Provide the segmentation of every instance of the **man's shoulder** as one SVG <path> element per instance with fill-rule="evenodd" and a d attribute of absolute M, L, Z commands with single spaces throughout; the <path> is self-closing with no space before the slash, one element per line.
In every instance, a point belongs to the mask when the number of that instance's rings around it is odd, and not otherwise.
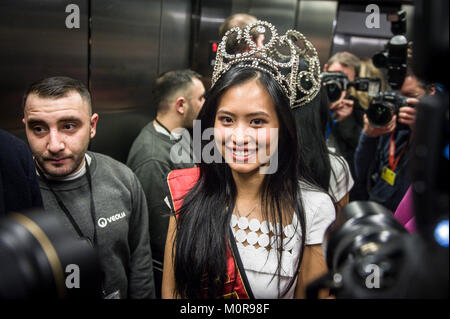
<path fill-rule="evenodd" d="M 140 165 L 142 162 L 152 158 L 160 159 L 166 149 L 168 154 L 170 149 L 171 144 L 166 141 L 163 136 L 154 129 L 152 121 L 143 128 L 134 141 L 130 149 L 127 161 L 127 165 L 133 168 Z"/>
<path fill-rule="evenodd" d="M 90 156 L 95 158 L 96 164 L 96 170 L 101 170 L 103 175 L 105 171 L 109 171 L 112 174 L 123 176 L 133 176 L 134 174 L 132 170 L 127 166 L 119 161 L 107 155 L 100 153 L 89 151 L 86 153 Z"/>
<path fill-rule="evenodd" d="M 3 150 L 8 151 L 23 152 L 27 152 L 28 148 L 27 144 L 24 141 L 17 137 L 5 131 L 0 129 L 0 148 L 3 152 Z"/>
<path fill-rule="evenodd" d="M 31 152 L 26 142 L 15 136 L 5 131 L 0 130 L 0 153 L 8 156 L 0 156 L 0 162 L 2 170 L 8 170 L 11 168 L 20 166 L 23 167 L 29 167 L 33 161 Z"/>

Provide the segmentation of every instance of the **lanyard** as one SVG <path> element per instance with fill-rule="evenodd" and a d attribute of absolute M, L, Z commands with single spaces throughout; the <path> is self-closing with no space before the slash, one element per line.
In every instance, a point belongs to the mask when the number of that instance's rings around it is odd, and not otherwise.
<path fill-rule="evenodd" d="M 156 123 L 164 129 L 169 135 L 170 136 L 172 137 L 172 135 L 170 131 L 156 118 L 155 119 Z"/>
<path fill-rule="evenodd" d="M 52 187 L 50 183 L 41 170 L 37 164 L 36 165 L 37 170 L 47 186 L 53 194 L 59 206 L 63 211 L 76 231 L 78 235 L 82 238 L 88 239 L 95 246 L 97 243 L 97 230 L 95 221 L 96 217 L 95 207 L 93 197 L 92 184 L 90 171 L 89 164 L 87 160 L 85 160 L 86 166 L 86 178 L 87 176 L 90 192 L 90 207 L 92 220 L 94 228 L 94 233 L 92 239 L 85 235 L 83 233 L 70 212 L 62 200 Z"/>
<path fill-rule="evenodd" d="M 394 137 L 395 131 L 393 131 L 390 138 L 389 151 L 389 164 L 391 171 L 395 171 L 395 169 L 400 159 L 404 153 L 408 145 L 408 142 L 404 145 L 397 158 L 395 160 L 395 154 L 396 150 L 395 139 Z"/>

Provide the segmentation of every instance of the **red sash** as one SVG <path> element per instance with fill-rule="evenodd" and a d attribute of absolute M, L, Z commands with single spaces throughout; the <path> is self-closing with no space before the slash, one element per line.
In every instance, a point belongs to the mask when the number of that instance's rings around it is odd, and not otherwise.
<path fill-rule="evenodd" d="M 196 183 L 199 177 L 199 168 L 197 167 L 191 168 L 174 170 L 169 173 L 167 177 L 167 182 L 171 198 L 171 203 L 176 213 L 182 206 L 183 198 Z M 230 249 L 230 242 L 227 245 L 227 280 L 224 287 L 224 294 L 221 298 L 230 299 L 249 299 L 252 294 L 250 290 L 245 287 L 244 281 L 246 281 L 241 274 L 240 268 L 236 262 L 236 259 L 241 260 L 236 257 L 234 251 L 238 251 L 235 249 Z"/>

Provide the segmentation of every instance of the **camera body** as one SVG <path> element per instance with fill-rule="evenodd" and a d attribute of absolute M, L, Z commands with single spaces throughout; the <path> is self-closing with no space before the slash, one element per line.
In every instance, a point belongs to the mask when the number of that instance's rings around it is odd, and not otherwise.
<path fill-rule="evenodd" d="M 351 298 L 366 299 L 419 298 L 442 298 L 448 295 L 448 249 L 439 245 L 434 241 L 426 242 L 419 236 L 409 234 L 389 210 L 377 203 L 368 201 L 353 201 L 345 206 L 338 216 L 335 222 L 325 231 L 323 247 L 329 272 L 312 283 L 307 288 L 307 298 L 316 299 L 320 289 L 327 288 L 338 299 L 347 299 Z"/>
<path fill-rule="evenodd" d="M 0 300 L 9 299 L 72 299 L 87 298 L 100 299 L 102 274 L 97 251 L 88 241 L 74 237 L 64 226 L 62 218 L 56 214 L 39 209 L 35 209 L 22 213 L 12 213 L 0 219 L 0 281 Z"/>
<path fill-rule="evenodd" d="M 371 125 L 375 127 L 382 127 L 388 124 L 391 120 L 393 116 L 398 114 L 400 107 L 408 105 L 406 102 L 407 97 L 403 96 L 397 91 L 387 91 L 377 94 L 372 100 L 369 106 L 366 114 Z"/>
<path fill-rule="evenodd" d="M 368 92 L 369 96 L 374 96 L 379 92 L 381 87 L 381 83 L 380 79 L 376 78 L 357 78 L 352 83 L 343 72 L 323 72 L 321 75 L 321 81 L 322 85 L 325 85 L 329 101 L 333 102 L 337 101 L 341 97 L 342 91 L 346 91 L 351 87 L 355 88 L 355 90 Z"/>
<path fill-rule="evenodd" d="M 335 102 L 341 97 L 342 91 L 346 91 L 350 82 L 345 74 L 341 72 L 323 72 L 320 76 L 322 85 L 325 85 L 328 97 L 330 102 Z"/>
<path fill-rule="evenodd" d="M 401 87 L 406 76 L 408 51 L 408 41 L 404 34 L 406 33 L 406 15 L 405 11 L 401 10 L 396 13 L 388 15 L 388 18 L 391 23 L 391 31 L 394 35 L 388 42 L 384 50 L 376 54 L 372 58 L 373 64 L 378 68 L 386 68 L 388 73 L 387 76 L 389 86 L 394 90 L 399 90 Z"/>

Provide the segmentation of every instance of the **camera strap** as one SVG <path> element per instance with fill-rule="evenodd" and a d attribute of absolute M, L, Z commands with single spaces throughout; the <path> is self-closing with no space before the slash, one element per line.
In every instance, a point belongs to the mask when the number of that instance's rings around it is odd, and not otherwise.
<path fill-rule="evenodd" d="M 55 191 L 46 177 L 37 164 L 37 162 L 35 166 L 46 185 L 50 190 L 54 196 L 59 206 L 66 216 L 74 228 L 78 235 L 82 238 L 88 239 L 94 246 L 97 244 L 97 231 L 95 219 L 96 219 L 96 214 L 93 196 L 91 175 L 88 160 L 85 161 L 86 167 L 86 178 L 87 178 L 90 191 L 90 208 L 91 214 L 94 230 L 93 237 L 92 239 L 85 235 L 83 233 L 81 229 L 64 203 L 60 197 Z"/>
<path fill-rule="evenodd" d="M 405 144 L 399 153 L 397 158 L 395 158 L 396 147 L 395 140 L 395 132 L 394 130 L 391 134 L 389 148 L 389 166 L 392 172 L 394 172 L 409 143 L 409 141 L 405 143 Z"/>

